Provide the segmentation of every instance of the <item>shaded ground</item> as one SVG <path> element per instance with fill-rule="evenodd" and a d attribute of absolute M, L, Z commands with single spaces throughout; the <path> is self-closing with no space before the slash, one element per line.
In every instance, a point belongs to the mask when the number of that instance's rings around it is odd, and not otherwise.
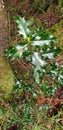
<path fill-rule="evenodd" d="M 15 22 L 14 23 L 14 18 L 16 15 L 20 15 L 20 16 L 24 17 L 29 20 L 34 18 L 34 24 L 37 26 L 42 27 L 46 29 L 47 28 L 49 28 L 53 25 L 57 23 L 63 19 L 63 14 L 62 16 L 63 12 L 63 9 L 58 7 L 58 5 L 56 8 L 56 3 L 53 3 L 51 7 L 49 7 L 47 11 L 43 14 L 42 12 L 37 9 L 35 11 L 35 8 L 32 8 L 32 6 L 30 2 L 30 0 L 24 0 L 26 1 L 22 0 L 24 1 L 17 0 L 19 1 L 15 0 L 14 1 L 12 0 L 8 0 L 10 1 L 6 0 L 6 1 L 4 0 L 5 1 L 5 5 L 7 8 L 6 7 L 8 19 L 9 24 L 9 28 L 10 28 L 10 23 L 11 25 L 11 29 L 9 29 L 9 34 L 13 37 L 10 38 L 11 41 L 12 39 L 15 40 L 14 36 L 16 35 L 16 39 L 17 39 Z"/>

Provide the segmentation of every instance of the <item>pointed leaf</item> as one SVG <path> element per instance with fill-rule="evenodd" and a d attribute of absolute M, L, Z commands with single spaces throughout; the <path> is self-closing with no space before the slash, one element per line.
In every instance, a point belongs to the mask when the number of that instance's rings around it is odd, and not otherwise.
<path fill-rule="evenodd" d="M 19 17 L 16 19 L 17 27 L 18 25 L 18 30 L 19 34 L 23 36 L 23 37 L 25 40 L 27 36 L 30 32 L 29 27 L 29 23 L 26 22 L 24 18 Z"/>
<path fill-rule="evenodd" d="M 32 64 L 35 65 L 37 70 L 40 70 L 41 66 L 44 66 L 46 64 L 44 60 L 40 59 L 42 58 L 40 57 L 38 52 L 34 52 L 32 58 Z"/>
<path fill-rule="evenodd" d="M 19 44 L 18 44 L 13 47 L 9 47 L 9 48 L 5 50 L 5 55 L 7 56 L 12 60 L 16 59 L 17 58 L 22 58 L 23 57 L 23 53 L 27 51 L 28 47 L 27 49 L 27 44 L 21 44 L 23 43 Z"/>
<path fill-rule="evenodd" d="M 34 52 L 32 56 L 32 63 L 35 67 L 34 68 L 34 76 L 36 83 L 39 83 L 40 79 L 40 75 L 39 77 L 40 73 L 38 72 L 42 72 L 42 67 L 45 66 L 46 62 L 45 61 L 40 58 L 42 57 L 40 57 L 38 52 Z"/>

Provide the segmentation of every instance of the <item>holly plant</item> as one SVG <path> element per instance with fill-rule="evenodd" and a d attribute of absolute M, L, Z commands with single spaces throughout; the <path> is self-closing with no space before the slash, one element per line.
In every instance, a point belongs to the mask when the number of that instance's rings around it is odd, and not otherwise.
<path fill-rule="evenodd" d="M 53 80 L 57 79 L 58 80 L 57 85 L 62 85 L 63 83 L 63 67 L 62 65 L 60 69 L 59 70 L 59 66 L 57 62 L 54 62 L 54 58 L 59 55 L 60 49 L 59 47 L 55 46 L 55 44 L 54 44 L 56 40 L 56 38 L 55 37 L 44 30 L 40 28 L 38 28 L 34 30 L 31 28 L 33 28 L 31 22 L 29 21 L 27 21 L 23 18 L 19 16 L 16 18 L 16 22 L 18 29 L 18 33 L 21 38 L 21 42 L 18 43 L 13 46 L 12 46 L 5 50 L 5 55 L 10 58 L 11 62 L 12 61 L 18 58 L 19 59 L 24 59 L 26 63 L 27 62 L 30 62 L 32 66 L 33 71 L 33 75 L 34 81 L 38 86 L 42 86 L 42 83 L 43 79 L 45 76 L 52 77 Z M 47 88 L 46 90 L 48 90 Z M 50 62 L 51 61 L 53 62 Z"/>

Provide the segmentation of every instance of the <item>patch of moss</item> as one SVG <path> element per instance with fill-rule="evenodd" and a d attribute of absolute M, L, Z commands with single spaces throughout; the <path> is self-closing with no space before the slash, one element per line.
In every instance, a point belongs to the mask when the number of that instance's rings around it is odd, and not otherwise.
<path fill-rule="evenodd" d="M 12 90 L 12 89 L 15 84 L 14 77 L 14 75 L 11 68 L 9 64 L 5 59 L 6 58 L 2 58 L 0 55 L 0 95 L 4 93 L 5 95 L 6 93 L 5 98 L 7 94 L 13 91 Z"/>
<path fill-rule="evenodd" d="M 54 25 L 49 29 L 47 30 L 54 35 L 57 39 L 56 44 L 58 46 L 63 50 L 63 20 L 60 21 L 60 22 Z"/>

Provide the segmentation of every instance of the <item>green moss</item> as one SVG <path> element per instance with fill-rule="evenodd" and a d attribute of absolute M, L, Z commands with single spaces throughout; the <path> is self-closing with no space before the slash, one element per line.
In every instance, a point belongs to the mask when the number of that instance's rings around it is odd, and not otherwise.
<path fill-rule="evenodd" d="M 6 95 L 11 92 L 12 92 L 12 89 L 15 84 L 14 80 L 14 76 L 11 68 L 9 64 L 5 59 L 5 58 L 0 57 L 0 95 L 3 93 L 7 94 L 4 96 L 6 97 Z"/>
<path fill-rule="evenodd" d="M 49 29 L 47 30 L 54 35 L 57 39 L 56 44 L 58 46 L 63 50 L 63 20 L 61 20 L 61 21 L 53 26 Z"/>

